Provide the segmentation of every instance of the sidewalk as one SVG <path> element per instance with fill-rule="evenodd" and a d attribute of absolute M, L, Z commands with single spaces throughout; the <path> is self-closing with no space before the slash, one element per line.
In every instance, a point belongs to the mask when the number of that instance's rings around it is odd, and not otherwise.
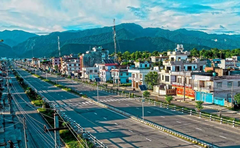
<path fill-rule="evenodd" d="M 205 112 L 219 115 L 221 109 L 221 115 L 224 116 L 239 119 L 240 121 L 240 112 L 238 111 L 234 111 L 230 110 L 225 107 L 212 104 L 204 103 L 203 105 L 204 109 L 201 111 Z M 170 103 L 172 104 L 180 106 L 189 108 L 195 110 L 195 101 L 190 100 L 192 99 L 187 99 L 187 97 L 185 101 L 184 102 L 182 97 L 174 96 L 172 97 L 174 97 L 172 102 Z M 119 90 L 122 91 L 126 91 L 130 93 L 133 93 L 140 96 L 142 95 L 142 92 L 137 90 L 134 92 L 131 87 L 119 87 Z M 150 94 L 150 99 L 152 99 L 160 101 L 165 102 L 165 96 L 159 96 L 151 91 L 149 91 L 151 95 Z M 104 83 L 108 85 L 108 88 L 118 89 L 117 88 L 115 85 L 113 88 L 113 84 L 110 84 Z"/>

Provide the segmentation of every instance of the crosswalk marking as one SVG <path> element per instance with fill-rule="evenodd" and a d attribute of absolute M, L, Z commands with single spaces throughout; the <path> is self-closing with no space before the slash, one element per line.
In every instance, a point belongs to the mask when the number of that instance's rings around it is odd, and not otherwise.
<path fill-rule="evenodd" d="M 121 99 L 108 99 L 100 100 L 100 102 L 110 102 L 121 101 L 125 101 L 128 100 L 126 101 L 131 100 L 135 100 L 132 98 L 125 98 Z"/>

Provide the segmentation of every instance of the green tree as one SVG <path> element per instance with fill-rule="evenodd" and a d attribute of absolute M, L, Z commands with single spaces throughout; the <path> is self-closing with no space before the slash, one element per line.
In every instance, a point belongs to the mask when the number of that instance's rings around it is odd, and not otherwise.
<path fill-rule="evenodd" d="M 160 53 L 157 51 L 153 51 L 151 54 L 151 56 L 159 56 Z"/>
<path fill-rule="evenodd" d="M 190 55 L 195 57 L 199 57 L 199 51 L 195 48 L 194 48 L 190 51 Z"/>
<path fill-rule="evenodd" d="M 153 90 L 153 86 L 158 84 L 158 73 L 155 71 L 151 72 L 149 72 L 145 77 L 145 81 L 151 90 L 152 88 Z"/>
<path fill-rule="evenodd" d="M 144 98 L 148 98 L 150 96 L 150 92 L 148 92 L 147 90 L 143 92 L 143 94 Z"/>
<path fill-rule="evenodd" d="M 239 106 L 240 103 L 240 93 L 237 93 L 234 97 L 234 99 Z"/>
<path fill-rule="evenodd" d="M 55 65 L 54 67 L 55 71 L 57 71 L 58 73 L 59 67 L 58 69 L 58 65 Z"/>
<path fill-rule="evenodd" d="M 165 96 L 165 100 L 169 105 L 173 99 L 173 97 L 171 96 Z"/>
<path fill-rule="evenodd" d="M 123 59 L 128 60 L 132 59 L 131 58 L 131 53 L 128 51 L 126 51 L 122 54 L 123 58 Z"/>
<path fill-rule="evenodd" d="M 199 112 L 203 109 L 203 105 L 201 105 L 205 102 L 201 101 L 196 101 L 196 105 L 195 106 L 197 111 Z"/>

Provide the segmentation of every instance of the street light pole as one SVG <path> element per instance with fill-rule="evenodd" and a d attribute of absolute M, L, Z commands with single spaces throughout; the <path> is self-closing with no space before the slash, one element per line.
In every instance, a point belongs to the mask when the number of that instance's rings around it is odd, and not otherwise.
<path fill-rule="evenodd" d="M 143 92 L 142 94 L 142 117 L 144 121 L 144 103 Z"/>
<path fill-rule="evenodd" d="M 99 103 L 99 94 L 98 85 L 98 81 L 97 83 L 97 100 Z"/>

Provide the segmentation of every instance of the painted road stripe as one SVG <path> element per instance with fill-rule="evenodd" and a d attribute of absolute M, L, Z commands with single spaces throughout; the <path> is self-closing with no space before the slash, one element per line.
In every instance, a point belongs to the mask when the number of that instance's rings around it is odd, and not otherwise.
<path fill-rule="evenodd" d="M 198 128 L 195 129 L 202 131 L 202 129 Z"/>
<path fill-rule="evenodd" d="M 151 141 L 150 139 L 146 138 L 146 140 Z"/>
<path fill-rule="evenodd" d="M 226 139 L 228 138 L 225 137 L 220 135 L 219 137 Z"/>

